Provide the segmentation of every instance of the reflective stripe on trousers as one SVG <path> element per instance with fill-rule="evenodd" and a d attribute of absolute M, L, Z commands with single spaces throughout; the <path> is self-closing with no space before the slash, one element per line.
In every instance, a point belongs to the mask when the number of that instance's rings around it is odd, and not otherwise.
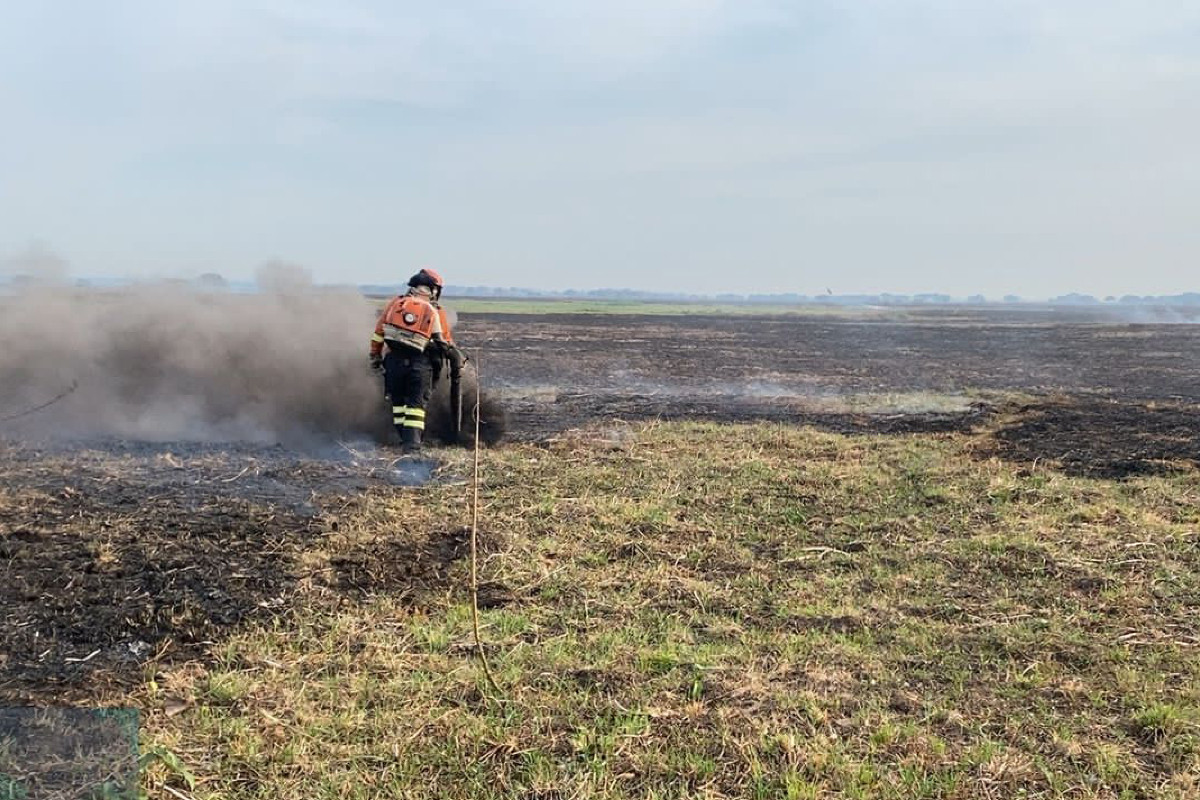
<path fill-rule="evenodd" d="M 420 430 L 424 430 L 426 413 L 424 409 L 415 407 L 401 406 L 393 406 L 393 421 L 395 426 L 400 427 L 408 427 Z"/>

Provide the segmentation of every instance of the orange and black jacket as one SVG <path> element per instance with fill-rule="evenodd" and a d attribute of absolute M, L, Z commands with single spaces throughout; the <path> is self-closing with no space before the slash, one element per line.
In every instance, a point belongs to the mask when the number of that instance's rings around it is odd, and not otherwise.
<path fill-rule="evenodd" d="M 433 338 L 442 336 L 443 332 L 441 321 L 442 313 L 426 298 L 414 295 L 402 295 L 393 299 L 384 310 L 377 322 L 370 346 L 370 355 L 379 356 L 385 342 L 392 348 L 409 348 L 423 353 Z"/>

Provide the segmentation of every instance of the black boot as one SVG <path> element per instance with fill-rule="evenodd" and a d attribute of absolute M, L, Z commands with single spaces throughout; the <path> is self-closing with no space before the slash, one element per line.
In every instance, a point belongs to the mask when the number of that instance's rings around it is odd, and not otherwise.
<path fill-rule="evenodd" d="M 421 452 L 422 446 L 422 441 L 421 431 L 416 428 L 406 426 L 401 429 L 401 438 L 402 452 L 406 454 L 416 454 Z"/>

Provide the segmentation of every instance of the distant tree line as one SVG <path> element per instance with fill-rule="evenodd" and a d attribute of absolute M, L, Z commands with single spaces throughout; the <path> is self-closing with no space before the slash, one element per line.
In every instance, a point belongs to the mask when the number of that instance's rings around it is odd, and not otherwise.
<path fill-rule="evenodd" d="M 626 300 L 658 302 L 725 302 L 755 304 L 907 305 L 967 303 L 972 305 L 1041 302 L 1057 305 L 1077 305 L 1110 303 L 1160 305 L 1200 305 L 1200 293 L 1190 292 L 1173 295 L 1126 295 L 1121 297 L 1109 296 L 1101 300 L 1091 295 L 1074 293 L 1054 297 L 1046 301 L 1030 301 L 1016 294 L 1007 294 L 998 299 L 990 299 L 979 293 L 959 299 L 946 293 L 925 293 L 907 294 L 885 293 L 843 294 L 759 293 L 741 294 L 733 293 L 707 294 L 676 292 L 658 292 L 619 288 L 555 291 L 508 287 L 466 286 L 448 285 L 445 292 L 447 296 L 480 298 Z M 364 292 L 371 294 L 387 294 L 401 292 L 404 287 L 396 285 L 360 286 Z"/>
<path fill-rule="evenodd" d="M 959 298 L 943 293 L 896 294 L 892 293 L 834 294 L 828 290 L 824 293 L 811 295 L 792 292 L 739 294 L 735 293 L 706 294 L 681 292 L 657 292 L 625 288 L 571 289 L 561 291 L 511 287 L 447 285 L 445 293 L 448 297 L 527 299 L 573 299 L 656 302 L 723 302 L 745 304 L 822 304 L 852 306 L 875 305 L 929 305 L 963 303 L 973 305 L 1036 302 L 1067 306 L 1099 305 L 1200 306 L 1200 291 L 1168 295 L 1110 295 L 1100 299 L 1090 294 L 1070 293 L 1053 297 L 1046 301 L 1027 301 L 1018 295 L 1008 294 L 997 300 L 990 300 L 981 293 Z M 179 286 L 191 285 L 205 291 L 253 291 L 263 287 L 264 278 L 287 272 L 298 285 L 312 286 L 308 270 L 281 262 L 271 262 L 259 270 L 256 281 L 231 281 L 216 272 L 205 273 L 190 281 L 178 278 L 164 281 Z M 45 268 L 26 272 L 11 270 L 6 274 L 0 269 L 0 285 L 16 288 L 43 282 L 45 273 L 62 274 L 61 264 L 48 258 L 36 265 Z M 402 284 L 361 284 L 356 288 L 364 294 L 380 296 L 402 293 L 407 287 Z M 100 287 L 125 285 L 128 281 L 118 279 L 80 278 L 72 281 L 75 285 Z M 29 267 L 32 260 L 27 259 L 14 266 Z"/>

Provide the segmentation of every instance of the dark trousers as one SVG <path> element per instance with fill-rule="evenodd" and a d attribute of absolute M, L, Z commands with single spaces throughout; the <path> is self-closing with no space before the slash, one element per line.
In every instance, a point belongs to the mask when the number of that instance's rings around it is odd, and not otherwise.
<path fill-rule="evenodd" d="M 423 431 L 425 427 L 425 408 L 432 391 L 432 366 L 427 356 L 403 345 L 390 346 L 384 360 L 386 393 L 391 397 L 394 424 L 405 440 L 405 428 Z"/>

